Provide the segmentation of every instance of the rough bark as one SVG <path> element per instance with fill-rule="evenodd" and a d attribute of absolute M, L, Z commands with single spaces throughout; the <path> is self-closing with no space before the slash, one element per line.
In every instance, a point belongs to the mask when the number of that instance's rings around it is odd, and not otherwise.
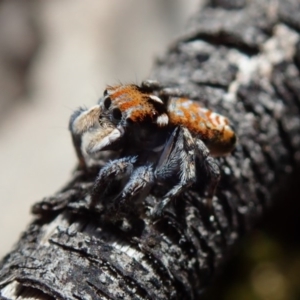
<path fill-rule="evenodd" d="M 0 282 L 2 299 L 11 299 L 28 295 L 42 299 L 200 299 L 204 289 L 221 269 L 224 262 L 242 236 L 252 228 L 264 215 L 265 210 L 274 203 L 274 196 L 286 183 L 300 165 L 300 76 L 300 1 L 234 0 L 221 1 L 211 0 L 192 19 L 185 33 L 170 48 L 166 55 L 157 61 L 151 77 L 168 86 L 182 90 L 186 95 L 227 116 L 233 123 L 239 139 L 235 151 L 229 156 L 219 159 L 222 176 L 210 210 L 203 199 L 203 190 L 206 179 L 184 193 L 170 207 L 162 218 L 154 223 L 145 213 L 151 205 L 165 193 L 165 188 L 156 185 L 146 198 L 143 211 L 132 219 L 133 229 L 125 231 L 78 205 L 88 193 L 97 172 L 77 172 L 65 189 L 35 206 L 33 211 L 40 214 L 23 235 L 13 251 L 6 256 L 1 263 Z"/>

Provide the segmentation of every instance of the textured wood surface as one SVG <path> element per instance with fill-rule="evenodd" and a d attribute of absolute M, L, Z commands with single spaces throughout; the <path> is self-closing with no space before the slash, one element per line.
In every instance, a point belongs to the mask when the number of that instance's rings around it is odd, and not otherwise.
<path fill-rule="evenodd" d="M 30 295 L 36 299 L 201 299 L 201 294 L 220 269 L 241 237 L 255 225 L 264 215 L 265 210 L 273 204 L 273 197 L 293 174 L 300 164 L 300 74 L 300 1 L 236 1 L 219 1 L 215 0 L 206 5 L 191 20 L 185 32 L 155 64 L 151 77 L 172 89 L 179 89 L 191 98 L 199 101 L 209 108 L 227 116 L 233 123 L 239 140 L 235 151 L 230 156 L 218 159 L 222 175 L 212 209 L 208 208 L 202 198 L 206 179 L 200 173 L 198 185 L 182 194 L 159 221 L 152 222 L 145 213 L 155 198 L 159 199 L 165 192 L 165 188 L 156 186 L 145 200 L 145 204 L 139 218 L 133 218 L 132 230 L 125 231 L 99 218 L 81 205 L 92 184 L 96 173 L 85 174 L 78 171 L 64 190 L 34 207 L 33 211 L 40 215 L 24 234 L 13 251 L 6 256 L 1 263 L 0 278 L 1 295 L 5 299 L 14 299 L 18 295 Z"/>

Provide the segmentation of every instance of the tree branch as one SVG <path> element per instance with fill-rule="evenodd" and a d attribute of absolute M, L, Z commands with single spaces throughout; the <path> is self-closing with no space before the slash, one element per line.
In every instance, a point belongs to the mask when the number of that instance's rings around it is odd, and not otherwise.
<path fill-rule="evenodd" d="M 201 293 L 219 271 L 234 247 L 244 234 L 252 228 L 269 206 L 273 205 L 273 197 L 284 185 L 299 166 L 300 158 L 300 80 L 299 76 L 300 64 L 300 5 L 296 0 L 282 1 L 255 0 L 251 1 L 211 0 L 191 21 L 185 33 L 174 43 L 165 56 L 156 61 L 151 77 L 160 81 L 163 85 L 181 90 L 189 97 L 201 102 L 207 107 L 228 117 L 233 123 L 239 139 L 233 155 L 218 159 L 222 176 L 210 210 L 203 199 L 203 190 L 207 179 L 199 176 L 203 182 L 183 193 L 158 221 L 154 222 L 145 213 L 150 205 L 166 193 L 163 187 L 155 186 L 145 200 L 145 207 L 139 218 L 133 218 L 133 229 L 125 232 L 108 221 L 104 222 L 95 214 L 81 205 L 89 192 L 98 170 L 88 173 L 78 170 L 69 184 L 60 192 L 36 205 L 32 210 L 40 216 L 27 229 L 13 251 L 6 256 L 1 263 L 0 278 L 1 296 L 5 299 L 13 299 L 18 295 L 22 298 L 29 294 L 39 299 L 198 299 Z"/>

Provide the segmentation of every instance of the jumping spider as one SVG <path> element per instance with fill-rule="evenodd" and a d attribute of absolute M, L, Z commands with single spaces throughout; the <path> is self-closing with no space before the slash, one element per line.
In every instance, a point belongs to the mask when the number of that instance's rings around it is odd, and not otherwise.
<path fill-rule="evenodd" d="M 210 179 L 207 189 L 207 198 L 212 199 L 220 177 L 219 168 L 213 157 L 226 155 L 233 150 L 236 142 L 236 136 L 227 118 L 205 108 L 198 103 L 188 99 L 179 94 L 170 96 L 164 91 L 159 89 L 159 84 L 147 81 L 140 86 L 132 84 L 126 85 L 109 86 L 97 105 L 89 109 L 79 109 L 70 118 L 70 128 L 81 167 L 87 167 L 86 162 L 88 158 L 92 157 L 105 150 L 122 150 L 120 158 L 110 161 L 100 170 L 92 191 L 92 206 L 96 205 L 106 193 L 108 184 L 117 180 L 123 180 L 124 186 L 119 194 L 112 201 L 119 206 L 127 204 L 131 199 L 143 196 L 149 192 L 154 183 L 159 183 L 163 184 L 170 180 L 176 179 L 176 183 L 163 198 L 159 203 L 154 206 L 151 213 L 154 218 L 160 216 L 168 203 L 196 181 L 196 158 L 200 161 L 204 169 L 199 172 L 206 172 Z"/>

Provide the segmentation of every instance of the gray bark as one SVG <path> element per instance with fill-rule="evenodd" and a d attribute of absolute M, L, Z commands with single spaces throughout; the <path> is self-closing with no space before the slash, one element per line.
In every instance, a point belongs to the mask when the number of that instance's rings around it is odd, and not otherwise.
<path fill-rule="evenodd" d="M 39 215 L 23 235 L 13 251 L 4 258 L 0 266 L 0 291 L 3 299 L 30 296 L 37 299 L 200 299 L 203 291 L 219 271 L 237 243 L 264 215 L 265 210 L 274 204 L 275 195 L 293 175 L 300 163 L 300 76 L 300 2 L 295 0 L 280 1 L 254 0 L 250 1 L 236 0 L 212 0 L 194 16 L 185 32 L 155 64 L 151 77 L 158 80 L 164 85 L 179 89 L 191 98 L 201 102 L 207 107 L 226 116 L 233 122 L 238 138 L 238 143 L 232 155 L 218 159 L 222 175 L 211 211 L 204 202 L 202 193 L 207 179 L 185 192 L 167 210 L 164 216 L 154 223 L 145 214 L 131 220 L 134 224 L 133 229 L 124 231 L 107 221 L 101 221 L 97 215 L 79 205 L 91 188 L 96 172 L 86 174 L 81 171 L 76 172 L 73 179 L 62 191 L 36 205 L 32 210 Z M 154 198 L 159 199 L 165 192 L 163 187 L 155 186 L 145 200 L 146 204 L 151 206 Z"/>

